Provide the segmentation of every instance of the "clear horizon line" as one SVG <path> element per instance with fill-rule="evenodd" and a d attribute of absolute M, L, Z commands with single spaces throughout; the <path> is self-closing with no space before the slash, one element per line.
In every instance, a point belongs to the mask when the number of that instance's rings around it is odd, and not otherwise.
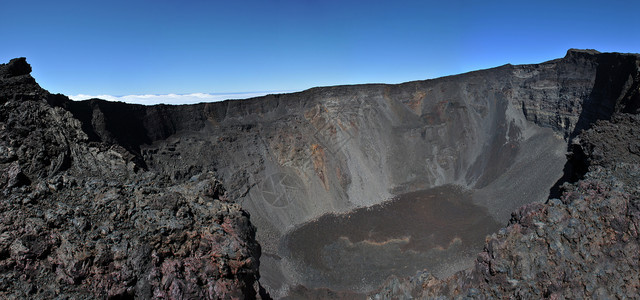
<path fill-rule="evenodd" d="M 218 102 L 228 100 L 238 100 L 264 96 L 270 94 L 276 94 L 297 92 L 297 90 L 274 90 L 270 91 L 237 92 L 219 93 L 194 93 L 176 94 L 172 93 L 166 94 L 143 94 L 119 95 L 100 94 L 98 95 L 86 94 L 66 95 L 71 99 L 75 101 L 94 99 L 100 99 L 108 101 L 115 101 L 136 104 L 148 105 L 165 104 L 173 105 L 188 104 L 193 104 L 207 102 Z"/>

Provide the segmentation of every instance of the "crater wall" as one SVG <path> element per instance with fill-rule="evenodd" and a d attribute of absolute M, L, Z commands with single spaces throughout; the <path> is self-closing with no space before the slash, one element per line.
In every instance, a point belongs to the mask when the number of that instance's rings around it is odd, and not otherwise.
<path fill-rule="evenodd" d="M 309 285 L 310 279 L 296 272 L 283 244 L 283 238 L 305 224 L 327 214 L 344 214 L 359 208 L 380 204 L 398 195 L 446 185 L 455 185 L 469 192 L 473 203 L 483 208 L 497 223 L 506 223 L 512 211 L 524 204 L 546 200 L 552 187 L 562 177 L 566 162 L 567 143 L 576 133 L 598 119 L 606 119 L 616 110 L 638 110 L 620 101 L 633 92 L 638 80 L 638 56 L 570 50 L 564 58 L 533 65 L 510 65 L 443 78 L 392 85 L 377 84 L 315 88 L 298 93 L 274 95 L 245 100 L 182 106 L 140 106 L 94 100 L 61 103 L 79 119 L 91 139 L 118 143 L 131 152 L 140 166 L 155 170 L 174 181 L 186 181 L 205 171 L 215 172 L 233 195 L 251 215 L 263 253 L 261 264 L 262 283 L 273 296 L 284 296 L 287 290 L 298 284 Z M 472 264 L 468 262 L 442 272 L 443 276 Z M 351 291 L 366 292 L 368 287 L 350 286 Z M 321 280 L 312 284 L 323 287 Z"/>

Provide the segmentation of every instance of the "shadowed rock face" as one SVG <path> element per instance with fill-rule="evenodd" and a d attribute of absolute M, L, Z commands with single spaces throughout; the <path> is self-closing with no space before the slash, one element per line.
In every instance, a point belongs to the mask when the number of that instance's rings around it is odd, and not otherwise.
<path fill-rule="evenodd" d="M 443 78 L 392 85 L 379 84 L 315 88 L 297 93 L 267 96 L 253 99 L 181 106 L 147 106 L 112 103 L 97 99 L 75 102 L 60 96 L 47 96 L 49 104 L 66 109 L 78 121 L 89 142 L 117 145 L 131 172 L 152 171 L 168 183 L 179 184 L 198 179 L 201 174 L 212 172 L 225 183 L 230 199 L 237 199 L 250 214 L 263 255 L 260 260 L 261 282 L 274 297 L 284 297 L 290 289 L 294 295 L 345 291 L 346 297 L 370 291 L 388 275 L 405 275 L 416 270 L 398 269 L 393 261 L 409 254 L 436 275 L 446 276 L 473 264 L 472 253 L 480 252 L 483 237 L 509 220 L 511 212 L 524 204 L 545 201 L 556 182 L 566 180 L 581 166 L 566 160 L 567 141 L 598 119 L 608 119 L 616 111 L 635 112 L 638 108 L 638 55 L 570 50 L 564 58 L 533 65 L 510 65 Z M 359 282 L 353 278 L 354 274 L 365 274 L 374 267 L 354 269 L 355 273 L 343 272 L 339 258 L 349 256 L 368 257 L 385 271 Z M 9 97 L 32 97 L 16 91 L 31 83 L 7 80 L 2 92 Z M 444 230 L 417 230 L 425 226 L 439 227 Z M 472 231 L 456 231 L 471 225 Z M 407 260 L 397 265 L 410 265 Z M 390 218 L 392 212 L 401 214 Z"/>

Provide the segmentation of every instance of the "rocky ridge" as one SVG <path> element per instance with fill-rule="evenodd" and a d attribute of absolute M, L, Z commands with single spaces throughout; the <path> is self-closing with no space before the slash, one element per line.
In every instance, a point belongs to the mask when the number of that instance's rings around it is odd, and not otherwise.
<path fill-rule="evenodd" d="M 82 123 L 69 112 L 54 104 L 69 100 L 61 95 L 53 95 L 41 89 L 30 75 L 31 68 L 22 57 L 0 66 L 0 296 L 4 299 L 86 299 L 98 297 L 113 299 L 141 298 L 146 299 L 238 299 L 261 297 L 258 279 L 260 247 L 255 240 L 255 229 L 250 223 L 248 213 L 226 196 L 224 189 L 215 177 L 206 172 L 181 183 L 172 182 L 161 175 L 144 169 L 129 150 L 108 140 L 92 141 L 82 129 Z"/>

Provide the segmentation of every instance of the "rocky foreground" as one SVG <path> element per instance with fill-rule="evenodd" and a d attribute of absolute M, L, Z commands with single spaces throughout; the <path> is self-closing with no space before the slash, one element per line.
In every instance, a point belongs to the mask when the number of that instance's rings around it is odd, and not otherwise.
<path fill-rule="evenodd" d="M 219 181 L 209 174 L 203 173 L 182 184 L 175 184 L 161 174 L 143 170 L 128 151 L 117 145 L 104 142 L 90 142 L 79 121 L 63 108 L 51 105 L 66 97 L 51 94 L 41 89 L 30 75 L 31 68 L 22 57 L 0 66 L 0 261 L 0 299 L 84 299 L 97 298 L 122 299 L 132 298 L 149 299 L 236 299 L 260 297 L 259 272 L 260 247 L 254 238 L 255 232 L 248 215 L 233 199 L 228 199 Z"/>
<path fill-rule="evenodd" d="M 256 230 L 262 233 L 270 265 L 279 266 L 278 234 L 284 229 L 332 209 L 350 210 L 361 200 L 390 193 L 386 186 L 376 185 L 383 192 L 366 192 L 378 175 L 400 192 L 448 181 L 467 181 L 470 187 L 506 188 L 515 198 L 526 186 L 501 187 L 502 177 L 526 178 L 531 164 L 545 158 L 532 149 L 541 144 L 552 150 L 562 140 L 570 142 L 564 176 L 551 191 L 551 199 L 541 204 L 533 194 L 509 200 L 500 207 L 530 202 L 515 212 L 506 227 L 488 238 L 473 267 L 442 280 L 425 271 L 409 278 L 392 277 L 367 296 L 374 299 L 447 298 L 637 298 L 640 293 L 640 189 L 637 183 L 640 173 L 640 60 L 638 55 L 603 54 L 571 50 L 565 58 L 538 65 L 508 66 L 443 79 L 389 86 L 380 85 L 320 88 L 296 94 L 208 105 L 143 107 L 95 100 L 76 102 L 41 89 L 30 75 L 31 68 L 22 57 L 0 67 L 0 298 L 13 299 L 135 299 L 234 299 L 268 298 L 260 276 L 261 247 L 256 240 Z M 280 198 L 301 203 L 247 201 L 245 208 L 265 216 L 251 219 L 238 200 L 265 186 L 259 180 L 270 172 L 301 177 L 297 191 L 315 200 Z M 276 267 L 270 269 L 271 296 L 342 298 L 365 297 L 362 293 L 325 289 L 311 290 L 282 278 Z M 417 150 L 433 160 L 416 160 L 411 173 L 401 167 Z M 448 133 L 469 132 L 462 137 L 478 147 L 465 148 Z M 387 139 L 389 145 L 406 143 L 407 147 L 384 147 L 373 142 Z M 344 203 L 320 202 L 324 199 L 346 199 Z M 436 165 L 441 174 L 419 174 L 433 169 Z M 385 149 L 392 151 L 383 156 L 373 155 Z M 226 192 L 217 176 L 225 177 Z M 438 102 L 429 97 L 454 99 Z M 545 137 L 527 141 L 524 136 Z M 489 139 L 476 138 L 485 132 Z"/>

